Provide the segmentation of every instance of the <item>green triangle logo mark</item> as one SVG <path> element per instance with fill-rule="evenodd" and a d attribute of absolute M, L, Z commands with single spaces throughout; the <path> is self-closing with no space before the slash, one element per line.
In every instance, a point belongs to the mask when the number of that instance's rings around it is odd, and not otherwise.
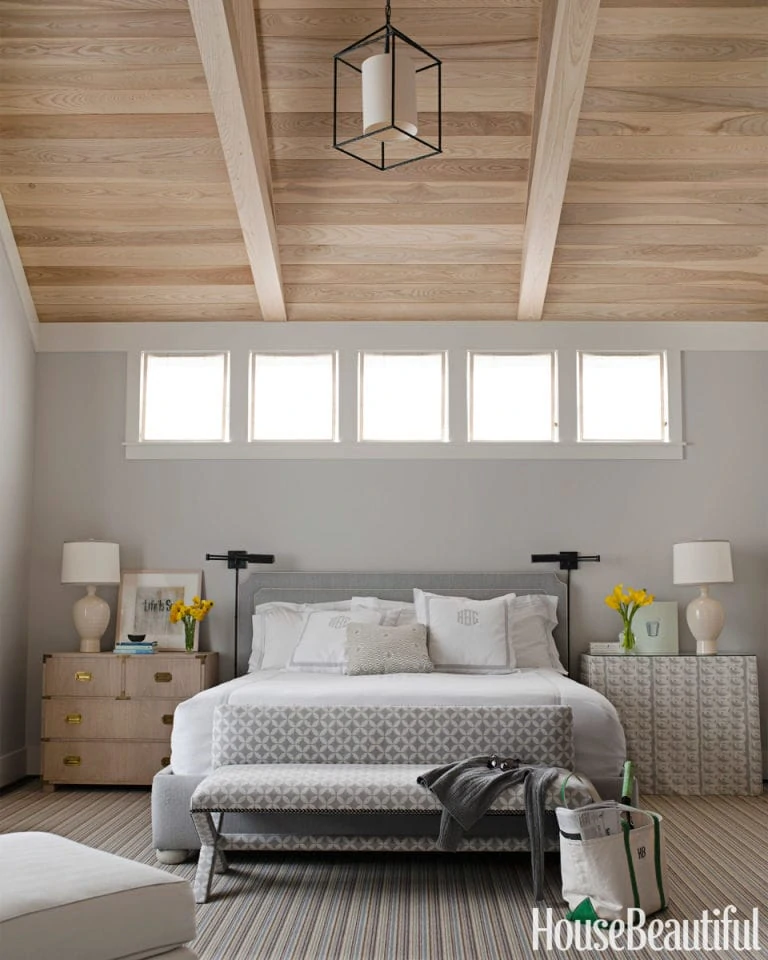
<path fill-rule="evenodd" d="M 566 913 L 566 919 L 577 922 L 592 923 L 599 921 L 600 919 L 596 913 L 590 898 L 585 898 L 573 910 Z"/>

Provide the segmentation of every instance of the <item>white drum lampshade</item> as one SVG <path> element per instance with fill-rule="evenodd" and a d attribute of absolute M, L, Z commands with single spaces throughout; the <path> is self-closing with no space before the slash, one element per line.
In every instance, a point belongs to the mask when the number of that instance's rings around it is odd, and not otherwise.
<path fill-rule="evenodd" d="M 63 544 L 61 582 L 86 586 L 86 594 L 73 605 L 73 619 L 80 638 L 80 652 L 100 653 L 100 641 L 110 621 L 110 608 L 106 601 L 96 594 L 96 584 L 119 584 L 120 578 L 119 544 L 109 542 L 90 540 L 75 542 L 67 542 Z"/>
<path fill-rule="evenodd" d="M 392 53 L 378 54 L 367 58 L 362 65 L 362 100 L 364 134 L 369 135 L 381 131 L 375 139 L 388 141 L 408 139 L 408 135 L 415 136 L 418 131 L 416 84 L 416 75 L 414 63 L 405 51 L 398 49 L 393 57 Z M 392 127 L 393 118 L 392 105 L 393 69 L 395 98 L 394 122 L 401 130 Z"/>
<path fill-rule="evenodd" d="M 734 582 L 730 541 L 718 540 L 698 540 L 673 545 L 673 582 L 677 585 L 699 585 L 701 594 L 689 603 L 686 612 L 688 626 L 697 642 L 697 655 L 715 655 L 717 651 L 717 640 L 724 625 L 725 616 L 722 603 L 709 595 L 709 584 Z"/>

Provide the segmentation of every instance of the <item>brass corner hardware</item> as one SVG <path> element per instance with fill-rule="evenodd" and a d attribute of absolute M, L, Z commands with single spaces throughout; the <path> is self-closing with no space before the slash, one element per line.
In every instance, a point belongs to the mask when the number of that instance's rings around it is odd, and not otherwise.
<path fill-rule="evenodd" d="M 162 723 L 165 725 L 173 725 L 173 714 L 162 714 Z"/>
<path fill-rule="evenodd" d="M 161 765 L 164 767 L 170 765 L 170 756 L 165 756 L 161 758 Z"/>
<path fill-rule="evenodd" d="M 52 656 L 51 654 L 50 654 L 43 654 L 42 657 L 42 661 L 44 665 Z"/>

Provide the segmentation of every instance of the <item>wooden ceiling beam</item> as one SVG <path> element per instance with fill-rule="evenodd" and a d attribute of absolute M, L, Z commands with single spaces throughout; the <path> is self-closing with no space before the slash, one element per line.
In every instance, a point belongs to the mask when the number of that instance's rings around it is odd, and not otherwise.
<path fill-rule="evenodd" d="M 37 350 L 39 334 L 39 319 L 29 286 L 25 271 L 11 226 L 2 194 L 0 194 L 0 257 L 4 256 L 7 261 L 23 312 L 28 324 L 34 346 Z"/>
<path fill-rule="evenodd" d="M 252 0 L 189 0 L 189 5 L 247 253 L 264 321 L 286 321 L 287 313 L 282 285 L 277 236 L 272 201 L 268 144 L 257 35 Z"/>
<path fill-rule="evenodd" d="M 523 321 L 540 320 L 542 316 L 585 83 L 600 0 L 542 0 L 539 42 L 539 58 L 535 96 L 528 195 L 523 243 L 518 319 Z"/>

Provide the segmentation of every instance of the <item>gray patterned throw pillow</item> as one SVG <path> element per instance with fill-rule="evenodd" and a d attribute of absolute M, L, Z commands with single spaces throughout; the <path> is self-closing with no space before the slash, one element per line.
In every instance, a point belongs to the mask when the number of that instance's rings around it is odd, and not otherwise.
<path fill-rule="evenodd" d="M 370 623 L 351 622 L 347 625 L 346 654 L 346 673 L 352 675 L 402 673 L 421 673 L 432 672 L 434 668 L 427 651 L 427 631 L 425 625 L 417 623 L 398 626 L 381 626 Z"/>

